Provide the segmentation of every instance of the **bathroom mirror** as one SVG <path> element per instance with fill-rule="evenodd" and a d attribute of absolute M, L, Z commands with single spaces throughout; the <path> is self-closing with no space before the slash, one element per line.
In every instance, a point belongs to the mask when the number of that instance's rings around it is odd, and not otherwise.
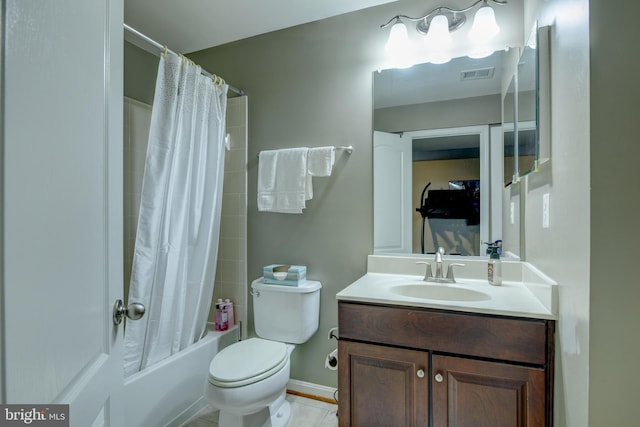
<path fill-rule="evenodd" d="M 419 64 L 407 69 L 393 69 L 373 72 L 374 118 L 374 253 L 429 254 L 438 246 L 444 246 L 447 254 L 484 255 L 483 242 L 501 234 L 501 223 L 491 216 L 501 216 L 502 173 L 492 174 L 490 168 L 503 167 L 501 132 L 490 132 L 502 123 L 502 74 L 504 51 L 498 51 L 483 59 L 456 58 L 445 64 Z M 499 150 L 494 150 L 492 159 L 492 134 L 499 140 Z"/>
<path fill-rule="evenodd" d="M 516 76 L 511 76 L 509 85 L 503 99 L 503 124 L 502 128 L 503 134 L 503 168 L 504 186 L 506 187 L 512 184 L 516 171 L 515 157 L 516 133 L 516 126 L 515 122 L 516 114 L 516 107 L 515 103 L 516 95 Z"/>
<path fill-rule="evenodd" d="M 519 177 L 525 176 L 537 168 L 538 154 L 538 126 L 539 120 L 538 109 L 538 37 L 537 26 L 534 26 L 520 56 L 517 68 L 517 134 L 516 140 L 518 157 L 517 164 L 517 172 Z"/>

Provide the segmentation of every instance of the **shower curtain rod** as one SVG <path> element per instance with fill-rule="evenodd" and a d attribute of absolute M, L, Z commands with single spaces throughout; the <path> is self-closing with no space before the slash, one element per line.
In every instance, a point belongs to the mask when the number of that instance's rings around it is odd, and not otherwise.
<path fill-rule="evenodd" d="M 143 49 L 157 56 L 166 48 L 167 51 L 173 54 L 178 55 L 177 53 L 169 49 L 165 46 L 157 42 L 146 35 L 137 30 L 125 23 L 123 25 L 125 30 L 125 39 L 130 42 Z M 245 95 L 244 91 L 233 86 L 227 83 L 229 90 L 234 92 L 241 96 Z M 140 39 L 141 40 L 155 47 L 157 49 L 153 51 L 142 45 L 138 43 Z M 200 71 L 206 76 L 213 78 L 214 76 L 210 73 L 203 69 Z M 126 37 L 127 33 L 133 36 L 137 39 L 133 39 Z"/>

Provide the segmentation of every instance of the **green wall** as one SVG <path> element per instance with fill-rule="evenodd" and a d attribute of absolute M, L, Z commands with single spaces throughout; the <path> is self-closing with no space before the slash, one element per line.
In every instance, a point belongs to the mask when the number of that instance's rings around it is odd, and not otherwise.
<path fill-rule="evenodd" d="M 153 105 L 153 100 L 159 60 L 157 56 L 147 52 L 128 42 L 124 42 L 124 95 L 150 105 Z"/>
<path fill-rule="evenodd" d="M 591 141 L 590 151 L 591 157 L 591 232 L 590 355 L 589 426 L 638 426 L 637 404 L 640 375 L 637 364 L 640 347 L 638 328 L 640 324 L 640 288 L 637 269 L 638 255 L 640 196 L 638 169 L 640 146 L 637 135 L 640 89 L 636 74 L 640 61 L 636 53 L 640 32 L 636 19 L 640 14 L 640 3 L 630 0 L 621 0 L 614 3 L 591 1 L 589 14 L 590 28 L 590 80 L 592 101 L 590 119 Z"/>

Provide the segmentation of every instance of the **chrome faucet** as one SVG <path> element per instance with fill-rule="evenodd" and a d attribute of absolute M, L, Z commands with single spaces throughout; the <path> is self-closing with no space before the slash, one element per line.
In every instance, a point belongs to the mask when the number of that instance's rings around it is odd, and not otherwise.
<path fill-rule="evenodd" d="M 436 269 L 434 278 L 437 279 L 443 279 L 442 265 L 442 261 L 443 261 L 442 255 L 444 255 L 445 251 L 443 247 L 439 247 L 436 252 L 435 255 L 435 259 Z"/>
<path fill-rule="evenodd" d="M 426 265 L 426 269 L 423 281 L 431 281 L 432 279 L 431 266 L 429 262 L 421 261 L 415 263 L 418 264 L 422 264 Z"/>
<path fill-rule="evenodd" d="M 443 275 L 443 270 L 442 266 L 443 260 L 443 256 L 445 252 L 443 247 L 439 247 L 435 254 L 435 262 L 436 266 L 435 275 L 432 275 L 431 266 L 430 262 L 426 262 L 422 261 L 415 264 L 425 264 L 426 268 L 425 275 L 423 280 L 426 282 L 445 283 L 456 283 L 453 272 L 454 267 L 464 267 L 464 264 L 458 263 L 451 263 L 448 265 L 447 274 L 445 278 Z"/>

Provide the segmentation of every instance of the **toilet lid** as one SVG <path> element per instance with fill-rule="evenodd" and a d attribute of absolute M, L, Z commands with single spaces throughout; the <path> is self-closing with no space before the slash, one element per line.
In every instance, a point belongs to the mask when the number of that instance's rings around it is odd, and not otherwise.
<path fill-rule="evenodd" d="M 256 338 L 251 338 L 231 345 L 222 350 L 213 359 L 209 368 L 209 380 L 212 384 L 222 387 L 237 387 L 250 384 L 259 381 L 272 375 L 286 365 L 288 356 L 286 347 L 284 343 Z"/>

